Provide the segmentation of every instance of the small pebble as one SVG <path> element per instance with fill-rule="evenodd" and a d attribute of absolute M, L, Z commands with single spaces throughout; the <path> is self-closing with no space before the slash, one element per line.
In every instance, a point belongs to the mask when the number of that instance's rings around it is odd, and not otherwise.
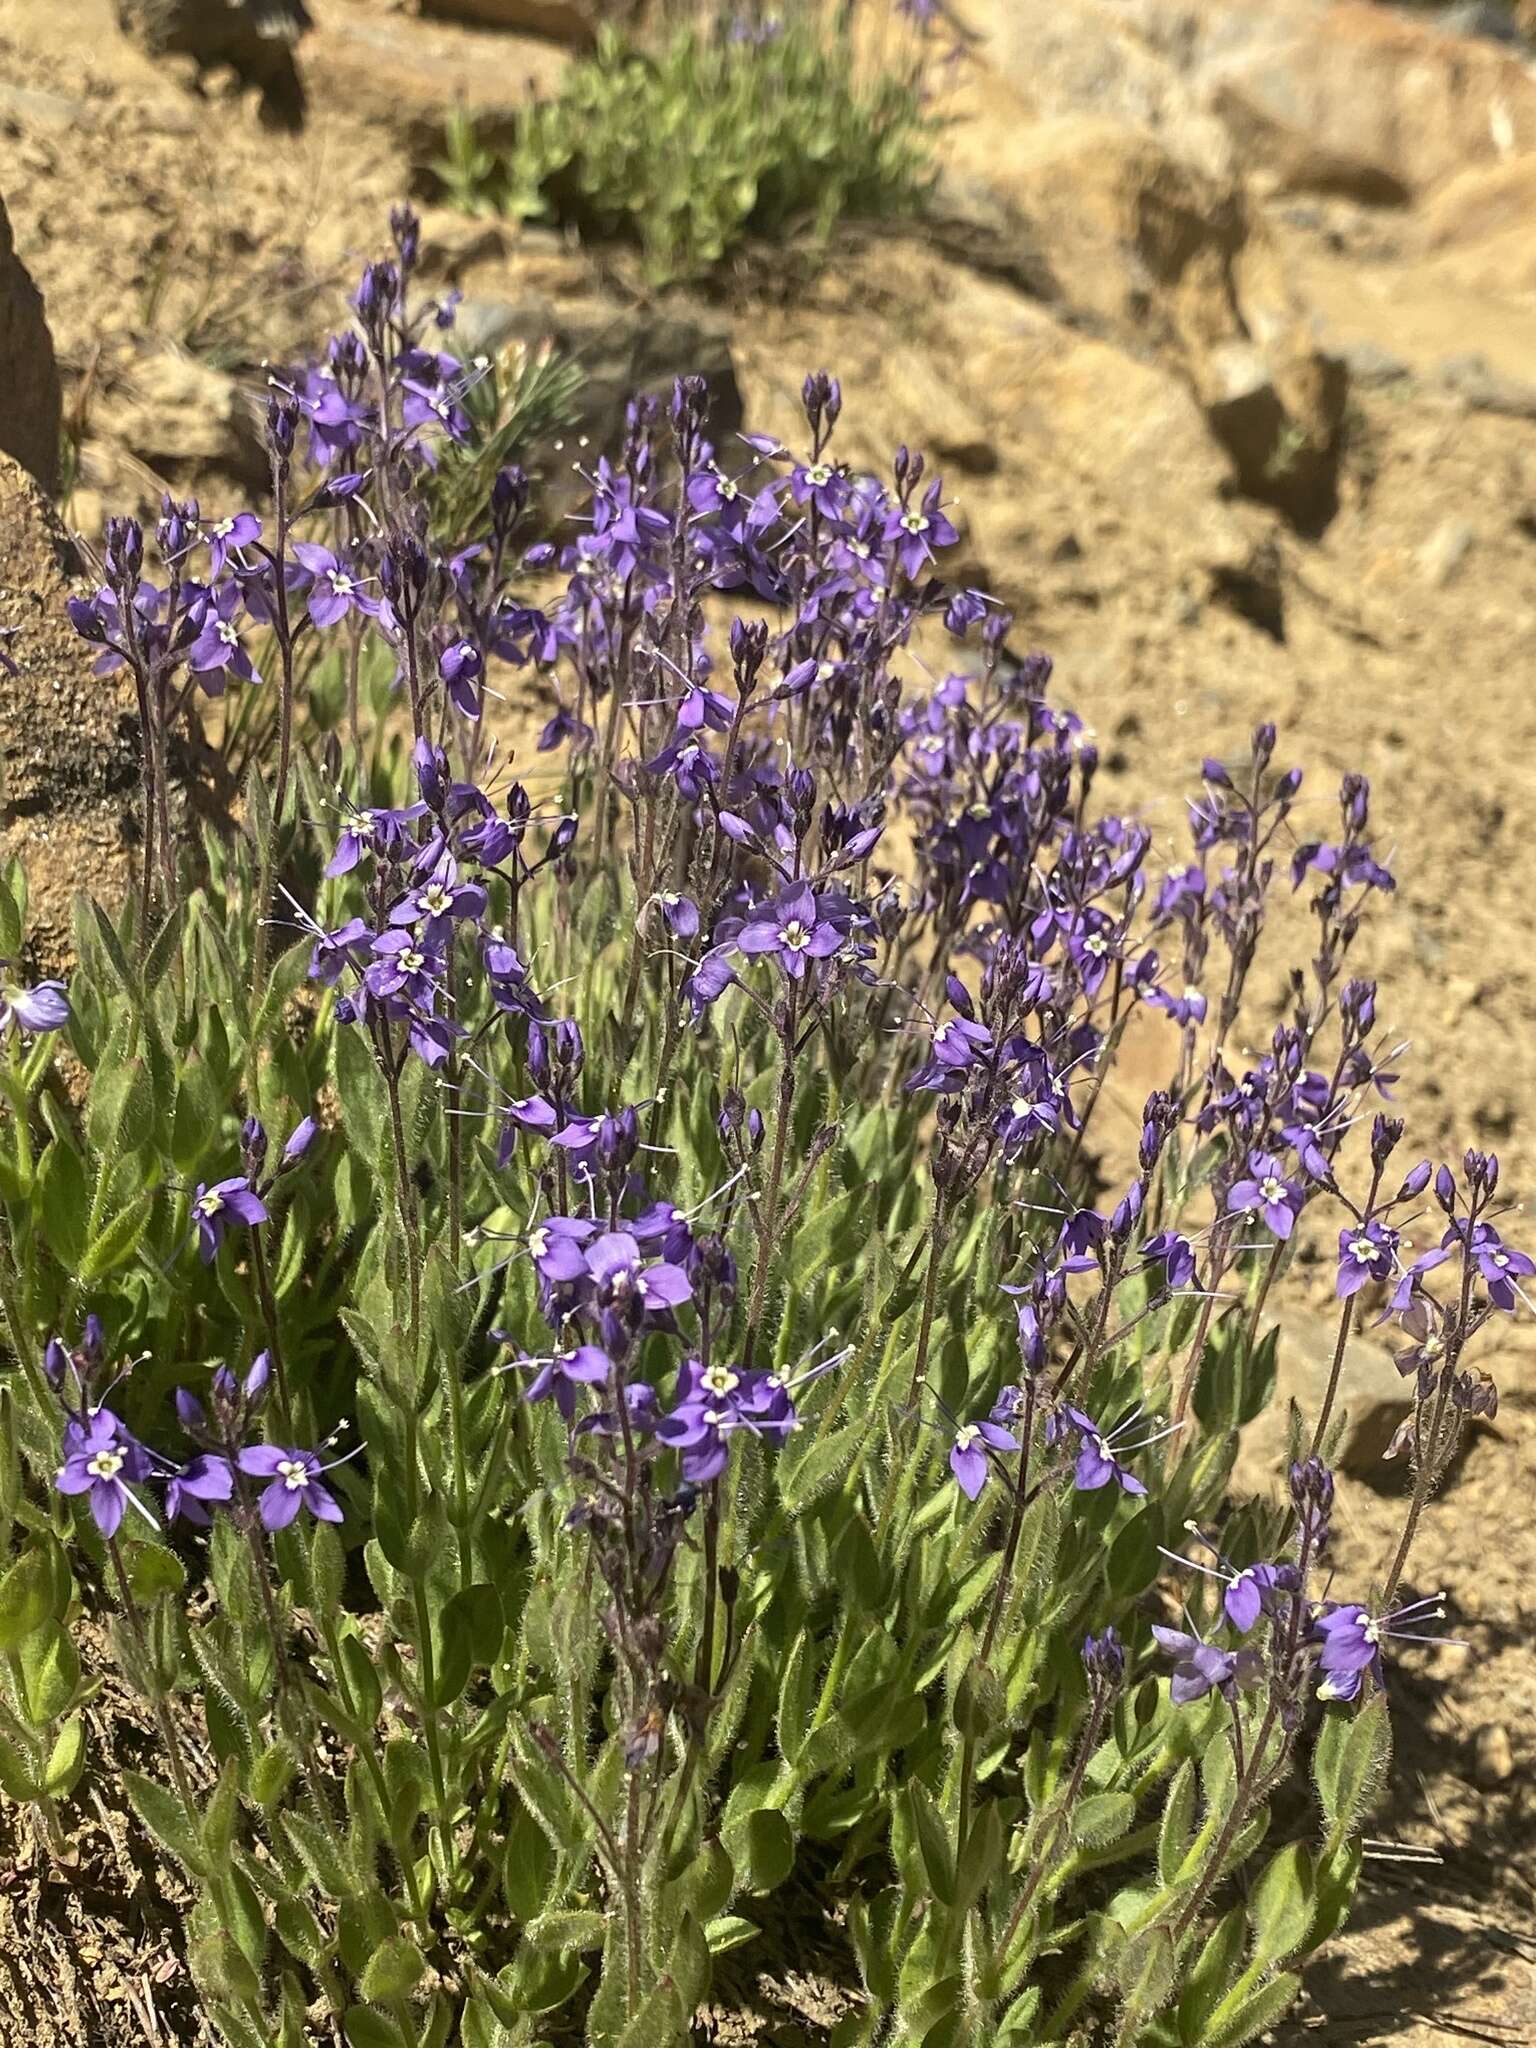
<path fill-rule="evenodd" d="M 1476 1733 L 1474 1775 L 1477 1783 L 1484 1788 L 1492 1788 L 1505 1782 L 1513 1775 L 1514 1763 L 1509 1733 L 1502 1723 L 1490 1723 L 1481 1727 Z"/>

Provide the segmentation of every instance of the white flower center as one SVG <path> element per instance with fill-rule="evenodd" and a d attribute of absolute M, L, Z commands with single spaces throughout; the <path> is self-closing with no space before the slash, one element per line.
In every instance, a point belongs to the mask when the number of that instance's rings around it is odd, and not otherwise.
<path fill-rule="evenodd" d="M 956 1449 L 963 1453 L 971 1450 L 980 1438 L 980 1431 L 978 1425 L 966 1424 L 956 1433 Z"/>
<path fill-rule="evenodd" d="M 423 908 L 430 914 L 436 915 L 447 911 L 451 903 L 450 893 L 443 884 L 433 884 L 423 892 L 420 900 Z"/>
<path fill-rule="evenodd" d="M 807 947 L 811 934 L 809 929 L 801 919 L 791 919 L 781 930 L 781 940 L 784 946 L 793 952 L 801 952 Z"/>
<path fill-rule="evenodd" d="M 217 637 L 227 646 L 234 647 L 238 646 L 238 632 L 232 622 L 226 621 L 220 621 L 216 629 Z"/>
<path fill-rule="evenodd" d="M 928 531 L 929 521 L 922 514 L 909 511 L 901 517 L 900 526 L 907 533 L 916 535 Z"/>
<path fill-rule="evenodd" d="M 338 568 L 327 572 L 328 579 L 335 594 L 343 597 L 351 595 L 355 587 L 353 579 Z"/>
<path fill-rule="evenodd" d="M 302 1461 L 291 1459 L 279 1460 L 276 1470 L 286 1488 L 291 1491 L 299 1491 L 307 1484 L 310 1476 L 307 1466 Z"/>
<path fill-rule="evenodd" d="M 702 1375 L 702 1383 L 709 1393 L 716 1396 L 723 1397 L 733 1392 L 740 1385 L 739 1376 L 729 1368 L 724 1366 L 713 1366 Z"/>
<path fill-rule="evenodd" d="M 400 955 L 399 963 L 402 971 L 413 974 L 420 971 L 424 964 L 424 955 L 418 950 L 414 948 L 409 948 Z"/>
<path fill-rule="evenodd" d="M 1376 1248 L 1371 1240 L 1362 1236 L 1352 1241 L 1349 1247 L 1350 1254 L 1358 1262 L 1365 1263 L 1374 1257 Z"/>
<path fill-rule="evenodd" d="M 94 1454 L 88 1462 L 87 1469 L 95 1479 L 107 1481 L 114 1479 L 126 1461 L 121 1453 L 112 1449 L 104 1449 Z"/>
<path fill-rule="evenodd" d="M 541 1226 L 531 1232 L 528 1239 L 528 1244 L 531 1255 L 536 1259 L 542 1258 L 549 1248 L 549 1233 Z"/>
<path fill-rule="evenodd" d="M 814 487 L 822 487 L 831 481 L 833 473 L 830 467 L 823 463 L 815 463 L 806 469 L 806 480 Z"/>
<path fill-rule="evenodd" d="M 223 538 L 229 536 L 233 532 L 234 522 L 233 518 L 226 517 L 215 524 L 212 530 L 215 536 Z"/>
<path fill-rule="evenodd" d="M 1268 1175 L 1260 1184 L 1260 1192 L 1266 1203 L 1274 1204 L 1281 1201 L 1286 1191 L 1283 1182 L 1273 1175 Z"/>
<path fill-rule="evenodd" d="M 225 1205 L 223 1197 L 215 1191 L 209 1190 L 196 1199 L 195 1207 L 202 1215 L 210 1217 L 219 1212 Z"/>

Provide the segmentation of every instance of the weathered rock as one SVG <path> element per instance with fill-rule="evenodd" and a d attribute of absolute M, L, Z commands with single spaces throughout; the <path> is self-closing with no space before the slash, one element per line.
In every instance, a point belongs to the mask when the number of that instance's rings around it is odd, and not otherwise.
<path fill-rule="evenodd" d="M 0 450 L 12 456 L 50 491 L 57 484 L 61 417 L 59 380 L 41 294 L 15 252 L 9 218 L 0 199 Z"/>
<path fill-rule="evenodd" d="M 1474 164 L 1493 162 L 1536 147 L 1536 78 L 1517 52 L 1479 37 L 1459 36 L 1361 0 L 1342 0 L 1297 19 L 1290 4 L 1277 10 L 1273 36 L 1201 67 L 1198 87 L 1205 102 L 1222 118 L 1244 167 L 1265 173 L 1278 189 L 1341 192 L 1368 202 L 1402 203 Z"/>
<path fill-rule="evenodd" d="M 567 62 L 567 50 L 546 38 L 500 36 L 490 48 L 484 32 L 450 20 L 383 11 L 360 0 L 331 0 L 298 53 L 300 75 L 312 105 L 344 106 L 348 115 L 394 131 L 413 162 L 426 165 L 444 155 L 446 121 L 457 112 L 472 118 L 479 133 L 492 144 L 507 138 L 518 111 L 534 93 L 551 91 Z"/>
<path fill-rule="evenodd" d="M 597 0 L 422 0 L 422 13 L 517 34 L 533 34 L 583 46 L 592 43 L 601 19 L 619 20 L 636 10 Z"/>
<path fill-rule="evenodd" d="M 137 349 L 121 375 L 96 408 L 92 424 L 99 434 L 126 450 L 159 477 L 190 488 L 206 473 L 216 473 L 255 489 L 268 478 L 268 464 L 253 403 L 234 378 L 198 358 L 163 345 L 146 344 Z"/>
<path fill-rule="evenodd" d="M 303 0 L 117 0 L 118 21 L 125 34 L 153 55 L 190 55 L 201 65 L 229 64 L 239 73 L 264 83 L 290 76 L 292 48 L 312 23 Z"/>
<path fill-rule="evenodd" d="M 63 609 L 70 590 L 72 548 L 54 512 L 31 478 L 10 457 L 0 456 L 0 624 L 16 629 L 5 647 L 18 672 L 0 671 L 0 857 L 22 859 L 29 879 L 29 921 L 40 962 L 55 966 L 68 955 L 71 903 L 82 887 L 112 904 L 122 900 L 131 860 L 133 799 L 138 783 L 138 724 L 132 685 L 124 676 L 94 677 L 91 652 L 75 634 Z"/>
<path fill-rule="evenodd" d="M 1097 116 L 1077 115 L 1035 125 L 995 167 L 994 183 L 1024 221 L 1062 298 L 1075 310 L 1093 315 L 1132 348 L 1151 348 L 1186 375 L 1231 461 L 1241 493 L 1279 507 L 1303 530 L 1319 531 L 1336 508 L 1336 471 L 1348 375 L 1340 362 L 1319 349 L 1291 298 L 1276 252 L 1238 187 L 1182 164 L 1152 135 Z"/>
<path fill-rule="evenodd" d="M 1510 1735 L 1504 1724 L 1495 1722 L 1478 1727 L 1475 1738 L 1474 1773 L 1477 1784 L 1485 1789 L 1492 1789 L 1508 1781 L 1514 1774 L 1515 1765 Z"/>

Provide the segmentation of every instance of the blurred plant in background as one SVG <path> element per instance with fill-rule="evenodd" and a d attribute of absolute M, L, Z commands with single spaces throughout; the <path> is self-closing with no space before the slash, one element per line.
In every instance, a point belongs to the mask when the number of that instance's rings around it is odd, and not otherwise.
<path fill-rule="evenodd" d="M 903 36 L 887 23 L 878 30 L 844 0 L 802 0 L 779 11 L 710 10 L 668 28 L 653 49 L 606 26 L 594 53 L 571 63 L 555 96 L 531 105 L 505 148 L 491 148 L 463 115 L 449 123 L 444 157 L 432 167 L 449 202 L 473 213 L 497 212 L 574 229 L 590 241 L 622 240 L 638 246 L 646 276 L 655 285 L 699 276 L 754 239 L 808 234 L 823 242 L 840 220 L 907 214 L 919 208 L 932 182 L 934 116 L 925 91 L 926 40 L 915 26 Z"/>

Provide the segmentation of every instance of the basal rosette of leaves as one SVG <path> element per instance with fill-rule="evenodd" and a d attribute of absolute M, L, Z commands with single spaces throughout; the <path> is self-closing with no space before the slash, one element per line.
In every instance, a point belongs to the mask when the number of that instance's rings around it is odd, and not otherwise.
<path fill-rule="evenodd" d="M 839 461 L 836 380 L 806 379 L 804 447 L 709 444 L 701 383 L 637 406 L 570 542 L 524 544 L 525 479 L 503 468 L 461 534 L 434 539 L 436 467 L 469 429 L 469 370 L 451 354 L 451 310 L 413 302 L 417 225 L 404 211 L 322 359 L 272 387 L 270 504 L 216 523 L 169 502 L 154 538 L 116 520 L 76 627 L 135 683 L 145 730 L 141 875 L 119 919 L 82 899 L 69 986 L 27 976 L 25 878 L 0 888 L 4 1380 L 0 1504 L 0 1783 L 60 1848 L 91 1777 L 81 1619 L 104 1619 L 115 1664 L 161 1732 L 162 1767 L 109 1787 L 197 1887 L 188 1956 L 209 2019 L 232 2048 L 681 2042 L 730 1951 L 750 1965 L 769 1896 L 846 1942 L 844 2045 L 1096 2041 L 1236 2048 L 1286 2010 L 1303 1963 L 1345 1920 L 1387 1751 L 1392 1639 L 1425 1634 L 1410 1545 L 1465 1419 L 1495 1402 L 1465 1351 L 1485 1323 L 1520 1306 L 1533 1262 L 1501 1236 L 1497 1160 L 1403 1164 L 1373 984 L 1351 972 L 1366 905 L 1388 891 L 1361 778 L 1346 779 L 1333 837 L 1302 841 L 1270 726 L 1238 767 L 1205 762 L 1175 866 L 1152 868 L 1147 830 L 1096 806 L 1094 745 L 982 592 L 946 589 L 944 489 L 906 448 L 881 480 Z M 1400 1548 L 1380 1584 L 1335 1585 L 1328 1548 L 1343 1357 L 1360 1316 L 1400 1328 L 1415 1482 Z M 1273 1397 L 1275 1336 L 1263 1313 L 1298 1232 L 1338 1234 L 1338 1348 L 1323 1412 L 1294 1416 L 1285 1512 L 1227 1502 L 1237 1431 Z M 172 836 L 166 763 L 199 692 L 271 707 L 237 824 L 193 850 Z M 1272 904 L 1301 889 L 1315 917 L 1291 1007 L 1246 1069 L 1227 1060 Z M 1130 1019 L 1164 1012 L 1168 1062 L 1122 1184 L 1102 1185 L 1104 1111 Z M 539 695 L 545 725 L 526 764 L 493 741 L 499 694 Z"/>
<path fill-rule="evenodd" d="M 808 231 L 823 241 L 839 220 L 911 213 L 932 183 L 932 114 L 923 88 L 921 55 L 933 11 L 922 4 L 896 10 L 914 17 L 919 34 L 912 49 L 898 50 L 894 33 L 873 41 L 854 32 L 851 8 L 811 2 L 760 19 L 743 12 L 675 29 L 655 53 L 637 47 L 609 26 L 601 30 L 594 54 L 572 62 L 554 96 L 530 104 L 504 150 L 488 146 L 465 115 L 449 122 L 443 157 L 431 167 L 450 201 L 467 211 L 545 220 L 595 239 L 637 243 L 648 278 L 658 284 L 705 273 L 748 240 Z"/>

